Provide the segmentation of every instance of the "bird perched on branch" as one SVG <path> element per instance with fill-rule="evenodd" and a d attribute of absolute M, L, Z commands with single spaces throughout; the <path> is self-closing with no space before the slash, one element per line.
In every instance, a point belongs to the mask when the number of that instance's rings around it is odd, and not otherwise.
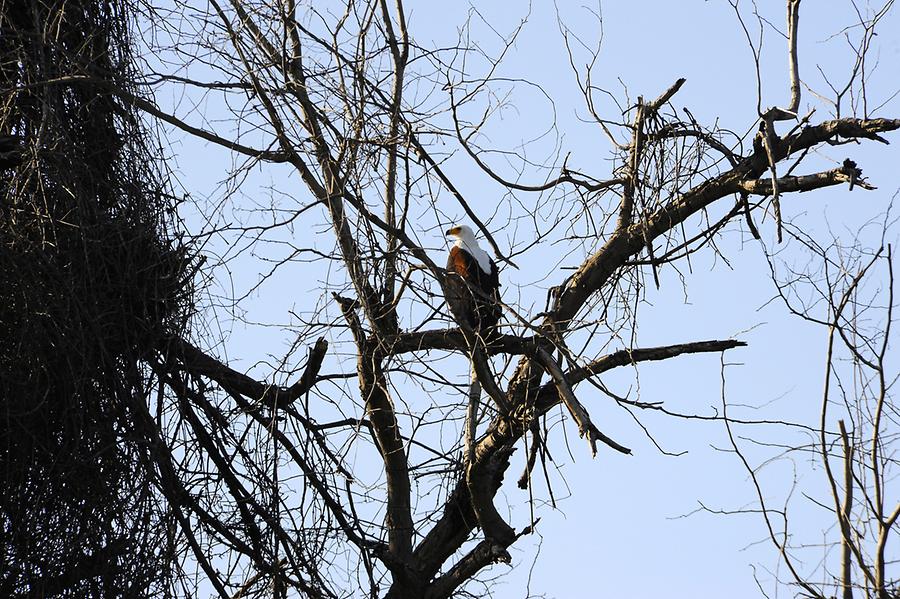
<path fill-rule="evenodd" d="M 463 320 L 478 333 L 483 335 L 491 331 L 499 321 L 501 314 L 499 291 L 499 279 L 497 266 L 487 253 L 480 247 L 472 229 L 465 225 L 455 225 L 446 231 L 446 235 L 457 240 L 450 250 L 447 265 L 448 274 L 446 298 L 452 312 L 459 319 Z"/>

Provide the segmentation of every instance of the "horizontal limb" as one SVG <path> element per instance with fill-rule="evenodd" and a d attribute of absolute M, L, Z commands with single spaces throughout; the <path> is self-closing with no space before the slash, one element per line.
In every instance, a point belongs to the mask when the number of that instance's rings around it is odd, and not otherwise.
<path fill-rule="evenodd" d="M 298 381 L 289 387 L 283 387 L 258 381 L 247 375 L 233 369 L 181 338 L 170 339 L 163 352 L 169 357 L 177 359 L 183 368 L 192 374 L 207 377 L 219 384 L 230 393 L 242 395 L 262 404 L 284 409 L 313 388 L 317 381 L 319 372 L 328 348 L 328 341 L 320 337 L 310 350 L 305 370 Z"/>

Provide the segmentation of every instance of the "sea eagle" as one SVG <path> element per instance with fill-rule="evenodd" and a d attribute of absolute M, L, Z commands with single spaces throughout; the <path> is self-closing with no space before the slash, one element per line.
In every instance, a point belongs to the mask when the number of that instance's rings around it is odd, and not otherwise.
<path fill-rule="evenodd" d="M 456 317 L 465 321 L 477 333 L 486 334 L 497 324 L 501 315 L 498 269 L 487 253 L 479 245 L 471 228 L 465 225 L 455 225 L 446 231 L 446 235 L 457 240 L 450 249 L 447 265 L 448 274 L 446 299 L 451 310 Z"/>

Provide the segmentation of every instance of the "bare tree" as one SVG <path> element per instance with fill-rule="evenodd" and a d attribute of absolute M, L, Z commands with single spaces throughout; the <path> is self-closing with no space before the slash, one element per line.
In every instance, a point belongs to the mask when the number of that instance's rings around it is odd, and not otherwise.
<path fill-rule="evenodd" d="M 881 599 L 895 597 L 898 591 L 887 542 L 895 531 L 900 508 L 896 500 L 895 475 L 896 408 L 891 390 L 897 378 L 887 357 L 894 318 L 894 276 L 891 244 L 871 251 L 859 242 L 822 245 L 800 230 L 789 230 L 790 237 L 801 241 L 813 258 L 803 270 L 772 263 L 779 296 L 792 314 L 828 330 L 823 369 L 824 382 L 819 422 L 808 443 L 787 447 L 778 458 L 816 459 L 822 466 L 825 489 L 804 490 L 778 508 L 760 475 L 771 458 L 754 467 L 726 418 L 730 440 L 757 490 L 759 507 L 772 541 L 790 575 L 782 582 L 800 588 L 802 594 L 814 597 L 871 597 Z M 791 512 L 803 500 L 825 509 L 824 544 L 814 531 L 792 525 Z"/>
<path fill-rule="evenodd" d="M 510 561 L 509 547 L 537 526 L 539 514 L 509 519 L 497 499 L 518 446 L 525 452 L 519 486 L 535 498 L 537 477 L 546 477 L 549 441 L 562 409 L 592 452 L 631 452 L 592 417 L 575 392 L 585 382 L 631 413 L 661 408 L 606 389 L 600 376 L 614 369 L 698 353 L 720 353 L 745 345 L 738 339 L 684 339 L 654 348 L 634 344 L 643 289 L 699 252 L 717 253 L 720 235 L 731 227 L 759 238 L 764 224 L 781 237 L 790 228 L 784 205 L 793 194 L 844 184 L 856 194 L 872 188 L 852 158 L 808 172 L 816 148 L 860 141 L 885 142 L 883 135 L 900 128 L 900 119 L 882 117 L 864 100 L 869 48 L 878 23 L 891 5 L 862 21 L 857 63 L 845 87 L 834 87 L 834 117 L 818 120 L 800 111 L 799 0 L 787 1 L 788 105 L 759 109 L 739 125 L 746 135 L 702 123 L 673 103 L 686 80 L 663 83 L 646 97 L 618 98 L 598 83 L 598 49 L 559 21 L 559 30 L 591 122 L 610 139 L 609 170 L 592 161 L 580 168 L 562 152 L 536 163 L 524 149 L 499 148 L 484 131 L 508 106 L 505 92 L 530 83 L 500 75 L 501 62 L 527 23 L 500 38 L 492 55 L 463 31 L 454 47 L 433 48 L 416 41 L 403 1 L 371 0 L 311 6 L 290 1 L 210 0 L 209 5 L 177 1 L 171 8 L 144 7 L 140 21 L 150 50 L 139 83 L 157 98 L 105 81 L 108 92 L 157 121 L 234 153 L 217 209 L 204 210 L 202 230 L 189 231 L 196 252 L 226 240 L 214 267 L 231 268 L 255 256 L 268 263 L 246 293 L 207 295 L 210 303 L 248 320 L 241 308 L 252 294 L 285 293 L 275 279 L 321 280 L 319 295 L 296 288 L 293 312 L 279 319 L 294 341 L 287 351 L 270 350 L 266 364 L 248 371 L 226 360 L 219 333 L 170 334 L 143 357 L 156 394 L 130 409 L 158 490 L 172 512 L 175 560 L 186 576 L 193 564 L 221 597 L 288 596 L 451 597 L 470 593 L 490 564 Z M 481 338 L 444 306 L 449 277 L 429 245 L 449 224 L 463 218 L 479 232 L 500 265 L 510 270 L 553 254 L 552 267 L 534 276 L 546 303 L 535 305 L 532 291 L 503 287 L 503 318 L 498 335 Z M 504 194 L 496 201 L 477 200 L 454 166 L 462 156 Z M 242 180 L 265 166 L 276 190 L 268 202 L 241 196 Z M 755 56 L 760 83 L 758 47 L 742 7 L 732 2 Z M 485 397 L 467 403 L 469 364 Z M 886 586 L 876 561 L 856 560 Z M 64 82 L 74 89 L 97 80 L 80 74 Z M 169 107 L 161 100 L 173 90 L 188 103 Z M 187 575 L 172 592 L 194 592 Z M 850 452 L 863 431 L 844 434 Z M 474 431 L 465 447 L 466 411 Z M 821 451 L 832 451 L 825 434 Z"/>

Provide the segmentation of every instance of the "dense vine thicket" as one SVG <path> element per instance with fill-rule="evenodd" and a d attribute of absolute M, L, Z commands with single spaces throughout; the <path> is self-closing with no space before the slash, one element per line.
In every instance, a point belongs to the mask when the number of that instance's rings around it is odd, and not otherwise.
<path fill-rule="evenodd" d="M 0 3 L 0 273 L 0 564 L 0 595 L 147 596 L 167 582 L 166 506 L 154 491 L 139 424 L 154 391 L 142 360 L 161 340 L 183 325 L 192 298 L 185 250 L 176 237 L 172 198 L 154 164 L 149 138 L 135 111 L 112 94 L 114 90 L 130 90 L 133 81 L 126 11 L 122 0 L 76 0 L 62 1 L 5 0 Z"/>

